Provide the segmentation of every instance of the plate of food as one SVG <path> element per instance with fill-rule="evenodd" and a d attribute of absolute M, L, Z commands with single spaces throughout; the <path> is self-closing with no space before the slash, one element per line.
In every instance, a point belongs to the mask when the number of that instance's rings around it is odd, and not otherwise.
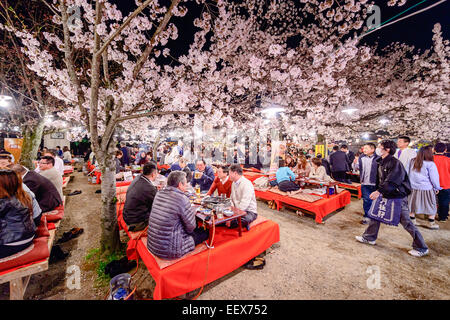
<path fill-rule="evenodd" d="M 211 209 L 205 208 L 201 208 L 197 210 L 200 213 L 206 215 L 211 215 L 212 211 Z"/>

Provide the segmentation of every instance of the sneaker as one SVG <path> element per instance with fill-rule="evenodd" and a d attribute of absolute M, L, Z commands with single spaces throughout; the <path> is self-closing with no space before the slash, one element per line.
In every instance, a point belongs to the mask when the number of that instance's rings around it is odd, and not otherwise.
<path fill-rule="evenodd" d="M 359 242 L 368 244 L 373 245 L 377 244 L 376 243 L 375 241 L 371 241 L 367 240 L 361 236 L 355 236 L 355 239 Z"/>
<path fill-rule="evenodd" d="M 413 224 L 417 226 L 417 219 L 416 218 L 412 219 L 410 217 L 410 221 L 411 220 Z"/>
<path fill-rule="evenodd" d="M 429 222 L 429 225 L 428 225 L 430 229 L 434 230 L 438 230 L 439 229 L 439 225 L 434 221 L 433 222 Z"/>
<path fill-rule="evenodd" d="M 424 252 L 418 251 L 414 249 L 407 252 L 409 253 L 409 254 L 416 257 L 421 257 L 429 254 L 429 250 L 428 249 L 425 251 Z"/>

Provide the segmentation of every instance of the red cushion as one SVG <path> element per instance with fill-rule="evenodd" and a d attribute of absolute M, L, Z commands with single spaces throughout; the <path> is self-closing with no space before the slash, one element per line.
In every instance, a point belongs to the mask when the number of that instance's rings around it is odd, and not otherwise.
<path fill-rule="evenodd" d="M 42 219 L 41 217 L 41 222 L 37 228 L 36 231 L 36 237 L 48 237 L 50 236 L 48 228 L 46 216 L 44 214 Z"/>
<path fill-rule="evenodd" d="M 48 247 L 48 237 L 41 237 L 33 240 L 34 248 L 29 252 L 23 255 L 11 260 L 4 262 L 0 263 L 0 275 L 11 272 L 20 268 L 36 263 L 43 261 L 48 258 L 50 254 Z"/>
<path fill-rule="evenodd" d="M 55 209 L 55 210 L 48 212 L 44 213 L 43 216 L 45 215 L 48 222 L 56 222 L 62 219 L 64 215 L 64 209 L 60 210 Z M 58 208 L 60 208 L 59 206 Z"/>
<path fill-rule="evenodd" d="M 116 187 L 128 186 L 130 185 L 132 181 L 116 181 Z"/>

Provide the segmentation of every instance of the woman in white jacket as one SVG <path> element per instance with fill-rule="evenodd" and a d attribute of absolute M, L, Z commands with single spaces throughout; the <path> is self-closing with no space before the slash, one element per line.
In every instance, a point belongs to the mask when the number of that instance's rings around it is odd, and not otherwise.
<path fill-rule="evenodd" d="M 334 180 L 328 175 L 327 175 L 325 167 L 323 166 L 322 165 L 321 159 L 318 158 L 314 158 L 311 160 L 312 168 L 309 174 L 309 178 L 314 179 L 320 181 L 324 181 L 329 182 Z"/>

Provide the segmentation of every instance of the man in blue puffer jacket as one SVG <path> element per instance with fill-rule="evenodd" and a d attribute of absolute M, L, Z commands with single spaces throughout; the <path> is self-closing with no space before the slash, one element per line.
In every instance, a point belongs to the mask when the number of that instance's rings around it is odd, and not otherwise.
<path fill-rule="evenodd" d="M 149 219 L 147 246 L 150 252 L 163 259 L 177 259 L 194 250 L 196 245 L 208 239 L 209 233 L 205 230 L 196 227 L 195 211 L 185 193 L 187 186 L 186 172 L 181 171 L 174 171 L 169 174 L 166 187 L 158 192 L 154 199 Z"/>

